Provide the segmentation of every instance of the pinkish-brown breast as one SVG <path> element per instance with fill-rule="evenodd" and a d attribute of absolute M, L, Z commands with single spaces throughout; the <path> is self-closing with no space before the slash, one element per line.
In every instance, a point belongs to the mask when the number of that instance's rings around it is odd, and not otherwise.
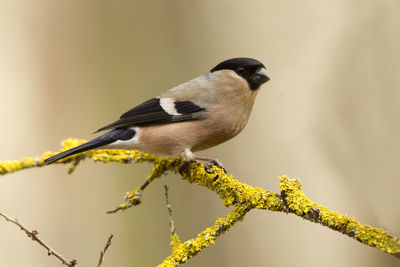
<path fill-rule="evenodd" d="M 200 120 L 162 125 L 145 127 L 141 128 L 138 134 L 141 141 L 137 148 L 151 153 L 160 154 L 179 155 L 183 150 L 187 148 L 193 151 L 200 151 L 220 144 L 236 136 L 246 125 L 250 115 L 257 92 L 249 89 L 247 82 L 233 72 L 228 71 L 220 71 L 214 75 L 222 75 L 216 79 L 218 88 L 217 93 L 214 94 L 216 105 L 208 109 L 206 118 Z"/>

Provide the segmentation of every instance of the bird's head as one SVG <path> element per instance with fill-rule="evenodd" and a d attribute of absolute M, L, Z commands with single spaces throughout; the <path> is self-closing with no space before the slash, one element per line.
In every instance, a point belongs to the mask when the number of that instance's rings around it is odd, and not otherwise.
<path fill-rule="evenodd" d="M 247 58 L 241 57 L 229 59 L 220 63 L 209 72 L 213 72 L 221 70 L 231 70 L 246 80 L 251 90 L 257 90 L 261 85 L 270 80 L 265 67 L 261 62 L 252 58 Z"/>

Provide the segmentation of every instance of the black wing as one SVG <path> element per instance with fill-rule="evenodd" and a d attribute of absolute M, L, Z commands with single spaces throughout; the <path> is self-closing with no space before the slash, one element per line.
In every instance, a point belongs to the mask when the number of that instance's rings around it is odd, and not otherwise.
<path fill-rule="evenodd" d="M 109 129 L 133 127 L 134 126 L 146 126 L 163 124 L 195 120 L 203 118 L 205 114 L 205 109 L 197 105 L 190 101 L 178 101 L 174 102 L 175 107 L 177 114 L 171 114 L 162 107 L 160 103 L 160 98 L 153 98 L 135 107 L 123 114 L 121 116 L 119 120 L 101 128 L 96 131 L 97 132 Z"/>

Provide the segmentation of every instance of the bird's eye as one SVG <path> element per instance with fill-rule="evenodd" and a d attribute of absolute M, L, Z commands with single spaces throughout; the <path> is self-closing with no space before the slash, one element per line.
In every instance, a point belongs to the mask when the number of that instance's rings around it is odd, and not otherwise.
<path fill-rule="evenodd" d="M 239 75 L 244 74 L 245 70 L 243 67 L 239 67 L 239 69 L 238 67 L 236 71 Z"/>

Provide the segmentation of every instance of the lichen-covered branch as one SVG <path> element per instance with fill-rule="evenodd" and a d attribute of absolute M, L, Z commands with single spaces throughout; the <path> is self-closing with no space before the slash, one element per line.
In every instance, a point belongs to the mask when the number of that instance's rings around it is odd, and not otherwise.
<path fill-rule="evenodd" d="M 214 244 L 217 237 L 226 232 L 236 223 L 242 220 L 243 218 L 251 208 L 244 206 L 236 206 L 228 215 L 222 218 L 218 218 L 213 226 L 206 229 L 195 238 L 187 240 L 186 242 L 182 243 L 178 240 L 175 239 L 177 235 L 175 234 L 171 236 L 173 245 L 173 250 L 170 256 L 169 256 L 157 267 L 161 267 L 176 266 L 185 263 L 191 258 L 200 252 L 204 249 Z"/>
<path fill-rule="evenodd" d="M 86 152 L 61 160 L 60 163 L 72 163 L 69 171 L 72 172 L 83 158 L 91 158 L 95 161 L 128 163 L 135 162 L 148 162 L 153 164 L 153 170 L 147 178 L 145 186 L 168 171 L 180 173 L 183 179 L 191 183 L 206 187 L 219 195 L 226 207 L 232 206 L 233 210 L 227 216 L 217 219 L 213 226 L 205 230 L 195 238 L 182 243 L 176 233 L 172 235 L 172 243 L 173 251 L 160 266 L 175 266 L 185 262 L 203 249 L 212 245 L 218 236 L 227 231 L 237 222 L 243 219 L 247 212 L 253 209 L 262 209 L 294 214 L 312 222 L 317 223 L 344 234 L 366 245 L 377 248 L 400 259 L 400 241 L 383 229 L 361 224 L 353 218 L 347 217 L 309 200 L 302 191 L 300 182 L 296 179 L 290 179 L 285 176 L 280 177 L 279 192 L 274 192 L 256 187 L 249 186 L 234 179 L 232 175 L 227 175 L 222 169 L 214 167 L 210 170 L 205 170 L 201 164 L 195 163 L 188 164 L 183 170 L 179 168 L 183 162 L 180 158 L 162 158 L 135 150 L 128 151 L 122 150 L 96 150 Z M 25 158 L 19 161 L 12 161 L 0 162 L 0 174 L 5 174 L 27 168 L 44 166 L 44 159 L 56 153 L 46 152 L 42 157 L 34 158 Z M 123 210 L 141 202 L 143 186 L 127 194 L 125 203 L 121 204 L 116 210 Z M 73 138 L 63 141 L 63 150 L 71 148 L 86 141 Z"/>

